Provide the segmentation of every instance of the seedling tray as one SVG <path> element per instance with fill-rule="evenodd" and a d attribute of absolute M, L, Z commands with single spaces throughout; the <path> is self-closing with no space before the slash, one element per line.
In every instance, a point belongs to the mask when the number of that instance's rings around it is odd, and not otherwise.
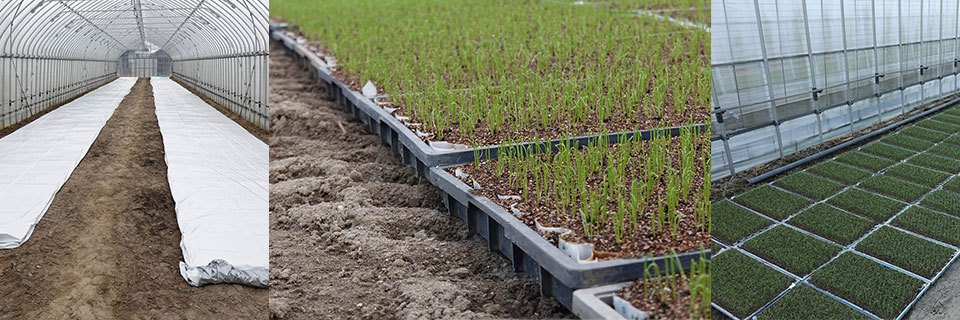
<path fill-rule="evenodd" d="M 549 140 L 522 142 L 517 144 L 486 146 L 477 150 L 473 148 L 453 149 L 437 149 L 426 143 L 398 119 L 369 99 L 334 77 L 316 55 L 279 30 L 272 32 L 272 37 L 282 44 L 289 55 L 293 56 L 313 72 L 322 83 L 326 92 L 347 113 L 360 122 L 372 133 L 380 137 L 381 143 L 387 146 L 396 154 L 400 155 L 404 163 L 415 168 L 420 176 L 425 176 L 429 167 L 459 165 L 473 163 L 478 154 L 482 160 L 496 160 L 499 147 L 506 146 L 523 148 L 529 153 L 553 152 L 565 144 L 576 147 L 586 146 L 605 138 L 611 145 L 638 135 L 643 140 L 649 140 L 653 132 L 665 130 L 672 137 L 679 136 L 683 127 L 695 128 L 700 132 L 708 131 L 706 123 L 647 130 L 629 131 L 601 135 L 597 134 Z"/>
<path fill-rule="evenodd" d="M 643 276 L 644 265 L 655 263 L 659 265 L 661 270 L 667 271 L 666 262 L 674 256 L 628 259 L 619 259 L 589 263 L 579 263 L 567 256 L 539 234 L 489 198 L 469 193 L 472 188 L 446 171 L 444 167 L 429 168 L 428 179 L 443 192 L 444 202 L 452 215 L 465 221 L 469 231 L 478 234 L 487 241 L 489 250 L 501 253 L 511 261 L 516 272 L 525 272 L 539 281 L 542 295 L 553 297 L 572 310 L 573 292 L 578 289 L 600 286 L 635 280 Z M 692 260 L 710 257 L 710 249 L 702 251 L 684 253 L 676 255 L 684 269 L 689 271 Z"/>

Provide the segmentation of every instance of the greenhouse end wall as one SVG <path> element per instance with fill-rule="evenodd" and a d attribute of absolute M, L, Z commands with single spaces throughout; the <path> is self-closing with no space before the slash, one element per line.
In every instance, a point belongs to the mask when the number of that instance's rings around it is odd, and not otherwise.
<path fill-rule="evenodd" d="M 958 93 L 957 75 L 960 71 L 960 22 L 960 7 L 957 0 L 931 0 L 915 1 L 893 0 L 812 0 L 808 1 L 714 0 L 712 4 L 712 81 L 713 109 L 712 178 L 716 180 L 783 157 L 803 149 L 899 116 L 917 107 Z"/>

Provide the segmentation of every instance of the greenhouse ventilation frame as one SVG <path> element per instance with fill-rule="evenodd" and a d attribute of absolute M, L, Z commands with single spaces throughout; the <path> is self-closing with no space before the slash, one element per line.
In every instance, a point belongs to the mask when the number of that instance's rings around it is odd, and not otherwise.
<path fill-rule="evenodd" d="M 720 179 L 780 158 L 798 151 L 897 117 L 925 104 L 950 97 L 960 92 L 960 83 L 956 80 L 960 71 L 960 6 L 956 0 L 842 0 L 838 1 L 820 0 L 782 1 L 776 0 L 714 0 L 712 14 L 712 94 L 713 98 L 712 167 L 713 180 Z"/>
<path fill-rule="evenodd" d="M 268 4 L 266 0 L 165 0 L 155 1 L 121 0 L 88 1 L 64 0 L 0 1 L 0 83 L 9 84 L 0 89 L 0 128 L 8 127 L 121 76 L 169 76 L 205 95 L 243 118 L 264 129 L 268 128 Z M 161 57 L 169 57 L 169 74 L 164 74 L 163 68 L 141 68 L 136 72 L 121 70 L 122 60 L 129 55 L 141 56 L 141 63 L 163 63 Z M 155 56 L 156 61 L 148 62 L 145 56 Z"/>

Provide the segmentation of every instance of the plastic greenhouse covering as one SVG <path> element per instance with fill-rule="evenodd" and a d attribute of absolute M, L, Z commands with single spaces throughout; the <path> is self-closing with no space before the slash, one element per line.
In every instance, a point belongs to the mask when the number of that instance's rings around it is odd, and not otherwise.
<path fill-rule="evenodd" d="M 0 129 L 9 126 L 120 76 L 169 76 L 211 98 L 225 107 L 264 129 L 268 126 L 268 1 L 262 0 L 0 0 L 0 88 Z"/>
<path fill-rule="evenodd" d="M 831 139 L 896 117 L 924 104 L 958 93 L 957 75 L 960 71 L 960 7 L 957 0 L 713 0 L 712 5 L 712 74 L 713 114 L 712 173 L 715 180 L 780 158 Z"/>

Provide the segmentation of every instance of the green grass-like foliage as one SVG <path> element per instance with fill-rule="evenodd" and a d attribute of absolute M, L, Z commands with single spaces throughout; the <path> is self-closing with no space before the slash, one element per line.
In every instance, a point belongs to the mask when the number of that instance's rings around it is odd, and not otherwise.
<path fill-rule="evenodd" d="M 934 143 L 929 141 L 916 138 L 903 134 L 895 134 L 885 137 L 879 141 L 889 144 L 917 151 L 922 151 L 927 149 L 931 147 Z"/>
<path fill-rule="evenodd" d="M 828 320 L 867 319 L 871 318 L 818 291 L 806 285 L 802 285 L 793 289 L 756 318 L 760 320 L 812 319 Z"/>
<path fill-rule="evenodd" d="M 914 152 L 882 143 L 873 143 L 860 148 L 860 151 L 878 156 L 897 161 L 902 160 L 914 154 Z"/>
<path fill-rule="evenodd" d="M 785 275 L 735 250 L 728 250 L 712 259 L 713 282 L 716 294 L 712 297 L 713 301 L 736 316 L 741 318 L 745 317 L 759 309 L 763 305 L 770 301 L 791 284 L 791 279 Z"/>
<path fill-rule="evenodd" d="M 834 161 L 829 161 L 809 168 L 807 171 L 824 177 L 830 178 L 843 183 L 849 184 L 853 184 L 870 176 L 872 173 L 859 169 L 850 167 Z"/>
<path fill-rule="evenodd" d="M 763 185 L 746 192 L 733 200 L 737 202 L 766 215 L 778 220 L 782 220 L 790 215 L 800 211 L 803 208 L 811 204 L 811 201 L 767 185 Z"/>
<path fill-rule="evenodd" d="M 892 222 L 892 224 L 910 231 L 956 246 L 960 246 L 960 218 L 950 216 L 938 213 L 928 209 L 914 206 L 898 216 Z"/>
<path fill-rule="evenodd" d="M 949 134 L 960 132 L 960 125 L 937 121 L 932 119 L 927 119 L 917 123 L 917 126 Z"/>
<path fill-rule="evenodd" d="M 875 223 L 865 218 L 842 211 L 826 204 L 820 203 L 809 209 L 790 219 L 788 223 L 836 242 L 842 245 L 848 245 L 865 234 Z"/>
<path fill-rule="evenodd" d="M 712 205 L 712 220 L 711 224 L 717 228 L 711 229 L 711 236 L 727 244 L 732 244 L 770 225 L 770 221 L 747 210 L 727 200 L 723 200 Z"/>
<path fill-rule="evenodd" d="M 851 188 L 846 190 L 842 193 L 828 200 L 828 203 L 837 207 L 872 219 L 878 222 L 885 221 L 901 210 L 906 205 L 900 202 L 882 197 L 869 192 Z"/>
<path fill-rule="evenodd" d="M 806 235 L 783 225 L 779 225 L 746 242 L 741 247 L 799 276 L 804 276 L 826 262 L 840 251 L 840 248 L 828 243 Z"/>
<path fill-rule="evenodd" d="M 908 275 L 883 266 L 875 262 L 851 252 L 846 252 L 820 270 L 814 273 L 810 279 L 811 283 L 818 287 L 850 301 L 883 318 L 890 319 L 896 317 L 916 295 L 922 286 L 923 282 Z"/>
<path fill-rule="evenodd" d="M 798 172 L 779 179 L 774 184 L 780 187 L 803 195 L 816 200 L 821 200 L 841 190 L 844 186 L 839 184 L 817 176 L 803 172 Z"/>
<path fill-rule="evenodd" d="M 857 245 L 857 250 L 893 264 L 902 268 L 929 279 L 937 273 L 951 258 L 953 251 L 948 248 L 889 227 L 884 226 L 872 233 Z"/>
<path fill-rule="evenodd" d="M 860 183 L 859 186 L 862 188 L 873 191 L 910 203 L 915 201 L 931 190 L 924 187 L 909 183 L 905 181 L 885 175 L 877 175 Z"/>
<path fill-rule="evenodd" d="M 694 129 L 682 129 L 680 137 L 668 137 L 665 130 L 656 130 L 649 140 L 641 140 L 639 134 L 611 145 L 604 138 L 580 148 L 566 144 L 560 145 L 555 153 L 548 154 L 529 148 L 500 146 L 497 160 L 474 164 L 488 167 L 500 181 L 518 191 L 527 204 L 550 208 L 558 214 L 564 214 L 581 221 L 585 237 L 590 238 L 600 234 L 613 234 L 618 244 L 625 238 L 639 235 L 643 226 L 651 226 L 654 237 L 677 237 L 681 223 L 688 219 L 703 232 L 710 232 L 710 196 L 709 173 L 702 179 L 702 183 L 696 183 L 695 173 L 709 171 L 709 136 Z M 540 151 L 547 147 L 539 144 Z"/>
<path fill-rule="evenodd" d="M 960 175 L 953 177 L 950 181 L 949 181 L 943 185 L 943 189 L 952 191 L 956 193 L 960 194 Z"/>
<path fill-rule="evenodd" d="M 955 174 L 960 173 L 960 161 L 950 159 L 926 153 L 921 153 L 906 161 L 911 164 L 924 167 L 938 170 Z"/>
<path fill-rule="evenodd" d="M 942 143 L 942 144 L 935 146 L 928 151 L 934 153 L 952 159 L 960 159 L 960 148 L 958 145 L 946 143 Z"/>
<path fill-rule="evenodd" d="M 886 174 L 900 178 L 904 180 L 909 181 L 932 188 L 938 185 L 951 176 L 945 173 L 912 165 L 908 164 L 901 164 L 890 168 L 886 172 Z"/>
<path fill-rule="evenodd" d="M 928 208 L 951 214 L 956 216 L 960 216 L 960 194 L 959 194 L 944 190 L 939 190 L 932 193 L 922 200 L 921 205 Z"/>
<path fill-rule="evenodd" d="M 560 131 L 574 134 L 622 131 L 652 120 L 669 119 L 661 126 L 707 122 L 710 96 L 710 33 L 628 11 L 630 6 L 656 7 L 639 1 L 616 1 L 594 5 L 574 5 L 567 1 L 462 0 L 323 0 L 285 0 L 271 3 L 270 16 L 298 24 L 305 35 L 336 56 L 341 69 L 354 76 L 362 83 L 372 80 L 407 114 L 441 139 L 452 136 L 471 141 L 478 135 L 505 133 L 545 137 L 557 134 L 551 127 L 561 125 Z M 663 7 L 689 8 L 680 4 L 657 1 Z M 706 7 L 705 1 L 697 1 L 699 7 Z"/>
<path fill-rule="evenodd" d="M 900 131 L 900 133 L 912 136 L 912 137 L 936 143 L 941 141 L 949 135 L 944 133 L 931 130 L 916 126 L 910 126 Z"/>
<path fill-rule="evenodd" d="M 837 160 L 848 164 L 875 172 L 876 172 L 895 163 L 894 161 L 874 156 L 869 155 L 865 153 L 853 151 L 855 152 L 846 152 L 836 157 Z"/>
<path fill-rule="evenodd" d="M 954 116 L 949 114 L 943 113 L 942 113 L 932 117 L 931 118 L 939 121 L 953 124 L 960 125 L 960 116 Z"/>

